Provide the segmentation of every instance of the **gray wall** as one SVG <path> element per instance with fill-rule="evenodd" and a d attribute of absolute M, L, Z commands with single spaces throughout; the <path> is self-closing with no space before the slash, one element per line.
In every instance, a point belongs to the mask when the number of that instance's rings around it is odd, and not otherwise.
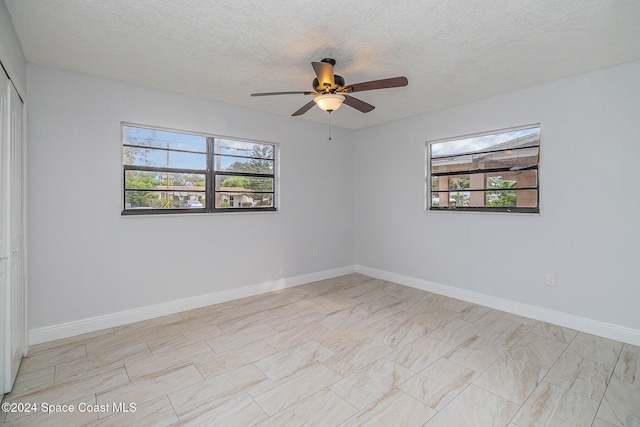
<path fill-rule="evenodd" d="M 9 14 L 4 1 L 0 1 L 0 59 L 17 89 L 23 96 L 26 89 L 26 72 L 27 64 L 19 41 L 16 34 Z"/>
<path fill-rule="evenodd" d="M 328 141 L 326 126 L 234 106 L 36 65 L 28 64 L 28 79 L 30 91 L 28 173 L 29 226 L 30 328 L 35 329 L 276 280 L 354 265 L 353 132 L 335 128 L 333 141 Z M 281 211 L 276 213 L 204 214 L 161 216 L 121 216 L 121 121 L 234 137 L 280 143 Z M 312 257 L 312 248 L 318 248 L 318 257 Z"/>
<path fill-rule="evenodd" d="M 356 261 L 359 265 L 603 322 L 639 330 L 640 272 L 640 202 L 635 171 L 640 157 L 640 62 L 633 62 L 538 86 L 360 131 L 356 135 L 355 157 L 356 161 Z M 425 141 L 512 127 L 533 123 L 541 123 L 540 215 L 528 215 L 444 212 L 425 212 Z M 545 273 L 556 273 L 557 287 L 545 287 Z"/>
<path fill-rule="evenodd" d="M 328 143 L 326 126 L 215 102 L 29 64 L 29 174 L 30 328 L 36 329 L 217 292 L 354 265 L 384 271 L 635 330 L 640 330 L 637 305 L 640 300 L 640 227 L 637 222 L 639 203 L 633 171 L 640 154 L 637 126 L 640 111 L 640 62 L 634 62 L 359 131 L 334 129 L 334 140 Z M 121 121 L 280 143 L 281 212 L 272 214 L 251 214 L 121 217 Z M 541 123 L 540 215 L 425 212 L 425 141 L 523 125 Z M 557 288 L 545 287 L 545 273 L 556 273 Z M 310 256 L 316 246 L 321 256 Z"/>

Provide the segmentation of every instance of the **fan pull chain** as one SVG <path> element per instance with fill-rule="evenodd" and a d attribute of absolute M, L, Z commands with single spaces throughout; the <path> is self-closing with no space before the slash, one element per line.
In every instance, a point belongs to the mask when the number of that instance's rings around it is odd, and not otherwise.
<path fill-rule="evenodd" d="M 331 115 L 331 111 L 328 111 L 329 115 L 329 141 L 333 140 L 332 139 L 332 126 Z"/>

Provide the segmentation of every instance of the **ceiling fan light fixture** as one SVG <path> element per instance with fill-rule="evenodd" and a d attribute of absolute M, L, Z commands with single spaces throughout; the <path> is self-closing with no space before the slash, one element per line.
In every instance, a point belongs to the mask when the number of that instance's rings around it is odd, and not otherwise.
<path fill-rule="evenodd" d="M 322 94 L 315 97 L 314 100 L 318 107 L 324 111 L 331 112 L 337 110 L 341 106 L 345 99 L 345 95 L 335 94 L 330 93 L 328 94 Z"/>

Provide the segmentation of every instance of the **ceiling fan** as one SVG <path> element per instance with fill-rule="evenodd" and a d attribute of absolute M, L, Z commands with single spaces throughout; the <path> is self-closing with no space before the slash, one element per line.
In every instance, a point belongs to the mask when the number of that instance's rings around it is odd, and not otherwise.
<path fill-rule="evenodd" d="M 313 85 L 314 91 L 295 91 L 260 93 L 254 93 L 250 95 L 252 96 L 292 95 L 291 94 L 314 95 L 314 99 L 303 106 L 291 115 L 298 116 L 303 114 L 310 110 L 314 105 L 318 105 L 319 108 L 330 113 L 338 109 L 343 103 L 355 109 L 364 113 L 372 111 L 375 107 L 357 98 L 350 96 L 350 93 L 381 89 L 407 86 L 408 82 L 406 77 L 397 77 L 365 82 L 349 85 L 345 85 L 345 81 L 343 77 L 334 74 L 333 68 L 336 62 L 333 58 L 326 58 L 319 62 L 312 62 L 312 66 L 317 76 L 313 81 Z"/>

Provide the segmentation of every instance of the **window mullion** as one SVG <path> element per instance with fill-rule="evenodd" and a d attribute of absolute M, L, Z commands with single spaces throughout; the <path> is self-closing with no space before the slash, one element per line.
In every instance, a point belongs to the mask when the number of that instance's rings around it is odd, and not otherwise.
<path fill-rule="evenodd" d="M 206 162 L 207 162 L 206 181 L 206 190 L 207 212 L 213 212 L 215 208 L 215 195 L 214 191 L 215 187 L 215 174 L 214 157 L 215 159 L 214 150 L 214 142 L 215 138 L 211 137 L 206 138 L 207 155 Z"/>

